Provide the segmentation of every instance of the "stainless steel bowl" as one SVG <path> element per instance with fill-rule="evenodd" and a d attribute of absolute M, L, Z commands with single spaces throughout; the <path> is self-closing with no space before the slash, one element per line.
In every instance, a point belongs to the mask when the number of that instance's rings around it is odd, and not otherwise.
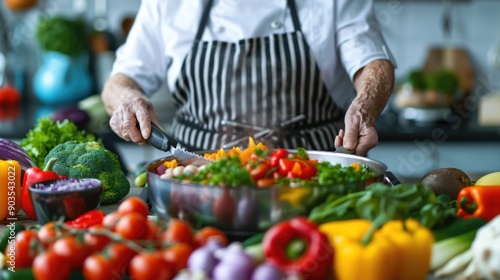
<path fill-rule="evenodd" d="M 346 188 L 360 190 L 370 183 L 384 180 L 384 175 L 387 169 L 386 165 L 378 161 L 363 157 L 352 155 L 320 151 L 307 151 L 311 159 L 349 166 L 354 162 L 365 164 L 377 174 L 374 178 L 364 182 L 331 186 L 303 187 L 273 187 L 262 189 L 254 187 L 226 187 L 212 186 L 161 179 L 154 171 L 157 166 L 168 160 L 172 160 L 173 156 L 162 158 L 147 164 L 146 168 L 148 175 L 148 195 L 154 212 L 164 219 L 179 218 L 189 221 L 196 229 L 205 226 L 214 226 L 221 229 L 230 234 L 235 235 L 242 234 L 246 235 L 264 231 L 274 224 L 299 215 L 308 215 L 312 208 L 325 200 L 329 194 L 342 191 Z M 296 149 L 288 151 L 295 153 Z"/>

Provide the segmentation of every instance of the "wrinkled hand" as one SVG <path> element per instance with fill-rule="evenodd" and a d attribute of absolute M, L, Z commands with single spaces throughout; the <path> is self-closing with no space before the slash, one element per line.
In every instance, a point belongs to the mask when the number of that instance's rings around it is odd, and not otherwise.
<path fill-rule="evenodd" d="M 372 114 L 365 109 L 360 102 L 355 99 L 347 111 L 345 117 L 345 130 L 340 130 L 334 144 L 336 148 L 342 146 L 349 151 L 355 151 L 355 155 L 366 156 L 369 150 L 378 145 L 378 135 L 375 126 L 375 120 L 371 118 Z"/>
<path fill-rule="evenodd" d="M 122 100 L 117 108 L 113 113 L 110 120 L 110 127 L 118 136 L 127 141 L 131 141 L 143 146 L 147 144 L 146 139 L 149 138 L 151 131 L 151 122 L 158 123 L 157 116 L 152 104 L 142 93 L 138 92 L 132 94 L 128 94 L 122 98 Z"/>

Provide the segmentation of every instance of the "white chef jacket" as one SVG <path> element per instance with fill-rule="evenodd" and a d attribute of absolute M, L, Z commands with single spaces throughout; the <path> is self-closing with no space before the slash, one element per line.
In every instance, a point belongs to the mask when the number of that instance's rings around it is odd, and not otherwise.
<path fill-rule="evenodd" d="M 316 59 L 328 92 L 340 107 L 346 109 L 354 96 L 352 81 L 356 72 L 370 62 L 377 59 L 385 59 L 390 61 L 396 66 L 395 61 L 383 38 L 372 8 L 373 0 L 295 0 L 301 24 L 301 29 Z M 117 51 L 116 58 L 111 75 L 122 73 L 132 78 L 145 93 L 150 96 L 158 90 L 165 81 L 172 91 L 184 59 L 192 45 L 206 0 L 142 0 L 140 8 L 126 41 Z M 215 0 L 211 10 L 207 27 L 201 40 L 213 40 L 233 42 L 247 38 L 266 36 L 278 33 L 293 32 L 294 28 L 286 0 Z"/>

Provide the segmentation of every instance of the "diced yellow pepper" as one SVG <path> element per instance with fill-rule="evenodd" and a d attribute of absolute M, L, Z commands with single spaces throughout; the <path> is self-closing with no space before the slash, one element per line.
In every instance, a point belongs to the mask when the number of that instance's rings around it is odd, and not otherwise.
<path fill-rule="evenodd" d="M 222 149 L 219 149 L 216 153 L 216 160 L 221 159 L 226 157 L 226 153 L 224 149 L 220 148 Z"/>
<path fill-rule="evenodd" d="M 359 163 L 355 162 L 354 162 L 350 165 L 355 169 L 353 170 L 357 171 L 361 170 L 361 165 Z"/>
<path fill-rule="evenodd" d="M 227 154 L 229 155 L 227 156 L 232 156 L 239 155 L 241 153 L 241 149 L 238 147 L 233 147 Z"/>
<path fill-rule="evenodd" d="M 168 168 L 168 169 L 177 167 L 178 165 L 178 163 L 176 159 L 172 159 L 174 160 L 166 161 L 164 162 L 163 165 Z"/>

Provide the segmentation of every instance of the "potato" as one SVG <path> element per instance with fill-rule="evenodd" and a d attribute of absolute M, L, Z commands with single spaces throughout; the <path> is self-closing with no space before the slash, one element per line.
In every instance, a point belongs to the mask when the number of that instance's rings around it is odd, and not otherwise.
<path fill-rule="evenodd" d="M 476 181 L 475 185 L 482 186 L 493 185 L 500 186 L 500 172 L 492 172 L 494 173 L 490 173 L 483 176 Z"/>
<path fill-rule="evenodd" d="M 429 172 L 423 176 L 420 182 L 428 186 L 433 190 L 436 195 L 445 194 L 449 195 L 452 200 L 455 200 L 458 196 L 458 194 L 462 188 L 472 185 L 470 179 L 466 173 L 459 169 L 455 168 L 441 168 Z"/>

